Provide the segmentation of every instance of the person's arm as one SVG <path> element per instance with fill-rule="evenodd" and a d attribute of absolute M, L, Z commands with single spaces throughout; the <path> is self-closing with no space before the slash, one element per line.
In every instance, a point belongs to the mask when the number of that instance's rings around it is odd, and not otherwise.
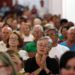
<path fill-rule="evenodd" d="M 46 66 L 44 69 L 48 75 L 51 75 L 52 73 Z"/>
<path fill-rule="evenodd" d="M 38 68 L 38 69 L 31 73 L 25 73 L 25 75 L 38 75 L 42 69 L 40 68 Z"/>

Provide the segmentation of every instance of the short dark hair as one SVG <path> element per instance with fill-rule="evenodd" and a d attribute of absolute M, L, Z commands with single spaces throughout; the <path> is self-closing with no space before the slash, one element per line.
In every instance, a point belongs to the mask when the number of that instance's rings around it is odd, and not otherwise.
<path fill-rule="evenodd" d="M 70 59 L 75 58 L 75 52 L 72 51 L 68 51 L 62 55 L 60 61 L 60 70 L 63 68 L 65 68 L 67 63 Z"/>
<path fill-rule="evenodd" d="M 63 25 L 63 24 L 68 22 L 68 20 L 64 18 L 65 19 L 61 19 L 60 22 L 60 24 Z"/>

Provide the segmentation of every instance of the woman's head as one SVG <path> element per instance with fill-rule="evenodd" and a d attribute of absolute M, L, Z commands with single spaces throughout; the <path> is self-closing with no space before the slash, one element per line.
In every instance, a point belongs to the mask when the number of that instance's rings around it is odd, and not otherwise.
<path fill-rule="evenodd" d="M 75 75 L 75 52 L 67 51 L 69 52 L 67 52 L 64 54 L 62 56 L 60 60 L 60 74 L 63 75 Z"/>
<path fill-rule="evenodd" d="M 10 35 L 9 40 L 9 46 L 16 46 L 20 48 L 23 46 L 23 40 L 19 34 L 15 32 L 14 32 Z"/>
<path fill-rule="evenodd" d="M 14 65 L 10 57 L 7 53 L 0 52 L 0 74 L 3 75 L 17 75 L 15 70 Z"/>
<path fill-rule="evenodd" d="M 46 54 L 48 54 L 49 51 L 52 46 L 52 40 L 50 38 L 45 36 L 45 37 L 40 38 L 37 42 L 37 53 L 41 55 Z"/>

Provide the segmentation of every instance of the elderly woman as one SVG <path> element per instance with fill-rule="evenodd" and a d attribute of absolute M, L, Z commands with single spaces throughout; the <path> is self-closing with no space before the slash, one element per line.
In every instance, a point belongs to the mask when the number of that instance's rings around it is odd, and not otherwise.
<path fill-rule="evenodd" d="M 59 73 L 59 67 L 57 61 L 55 59 L 51 58 L 48 57 L 48 53 L 51 47 L 51 45 L 52 41 L 48 38 L 47 37 L 43 37 L 39 39 L 37 43 L 37 52 L 35 57 L 31 58 L 28 59 L 25 63 L 25 69 L 24 67 L 26 74 L 27 75 L 44 75 L 57 74 Z M 30 68 L 29 69 L 29 67 L 30 67 Z"/>
<path fill-rule="evenodd" d="M 17 75 L 16 71 L 14 67 L 14 65 L 9 55 L 5 53 L 1 52 L 0 53 L 0 75 Z"/>
<path fill-rule="evenodd" d="M 62 56 L 60 60 L 60 75 L 75 75 L 75 52 L 67 51 L 69 52 L 67 52 L 64 54 Z"/>

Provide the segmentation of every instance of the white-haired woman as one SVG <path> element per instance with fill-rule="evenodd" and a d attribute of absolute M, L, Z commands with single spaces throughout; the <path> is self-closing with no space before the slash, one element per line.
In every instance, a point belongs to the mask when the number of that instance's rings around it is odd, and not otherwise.
<path fill-rule="evenodd" d="M 59 73 L 59 67 L 57 61 L 55 59 L 51 58 L 48 57 L 48 53 L 51 47 L 51 43 L 53 43 L 48 39 L 50 38 L 44 37 L 43 37 L 39 39 L 37 43 L 37 52 L 35 57 L 31 58 L 28 59 L 25 63 L 25 69 L 24 67 L 26 74 L 27 75 L 44 75 L 57 74 Z M 29 67 L 30 67 L 30 68 L 29 69 Z"/>

